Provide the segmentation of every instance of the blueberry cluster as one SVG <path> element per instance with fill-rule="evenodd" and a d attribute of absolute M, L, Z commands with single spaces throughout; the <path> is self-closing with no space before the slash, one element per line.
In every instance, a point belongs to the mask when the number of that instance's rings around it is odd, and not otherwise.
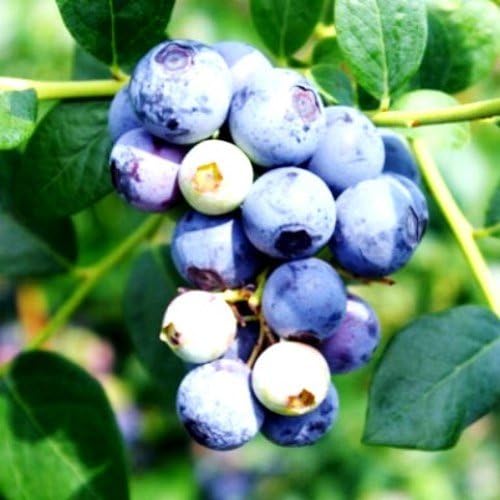
<path fill-rule="evenodd" d="M 308 80 L 293 70 L 273 68 L 264 55 L 251 46 L 238 42 L 224 42 L 209 46 L 190 40 L 170 40 L 155 47 L 140 60 L 127 87 L 114 97 L 109 116 L 109 129 L 115 144 L 110 158 L 111 177 L 118 193 L 133 206 L 146 211 L 164 211 L 183 198 L 191 208 L 177 222 L 171 241 L 172 259 L 179 273 L 193 289 L 183 291 L 169 303 L 164 316 L 160 338 L 185 362 L 189 371 L 178 388 L 177 412 L 188 433 L 201 444 L 220 451 L 242 446 L 260 431 L 273 442 L 287 447 L 313 444 L 330 429 L 338 414 L 339 400 L 330 375 L 349 372 L 367 364 L 380 340 L 380 327 L 374 310 L 362 299 L 348 293 L 336 269 L 354 277 L 366 279 L 382 278 L 406 265 L 427 229 L 428 213 L 415 163 L 403 138 L 389 130 L 379 130 L 357 109 L 344 106 L 324 107 L 320 95 Z M 328 246 L 336 267 L 314 255 Z"/>

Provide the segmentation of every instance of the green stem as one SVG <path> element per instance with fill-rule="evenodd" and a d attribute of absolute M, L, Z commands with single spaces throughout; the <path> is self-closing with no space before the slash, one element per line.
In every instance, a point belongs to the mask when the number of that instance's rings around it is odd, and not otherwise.
<path fill-rule="evenodd" d="M 378 126 L 393 126 L 414 127 L 424 125 L 459 122 L 489 118 L 500 115 L 500 98 L 489 100 L 437 109 L 431 109 L 416 111 L 387 111 L 377 112 L 370 114 L 371 120 Z"/>
<path fill-rule="evenodd" d="M 99 80 L 77 81 L 38 81 L 21 79 L 4 77 L 0 77 L 0 90 L 19 90 L 34 89 L 39 100 L 49 100 L 71 98 L 106 97 L 115 95 L 121 88 L 125 82 L 124 80 Z"/>
<path fill-rule="evenodd" d="M 265 284 L 269 269 L 267 268 L 259 274 L 256 280 L 256 288 L 248 300 L 248 305 L 252 311 L 257 311 L 260 307 Z"/>
<path fill-rule="evenodd" d="M 324 5 L 323 11 L 321 19 L 321 24 L 328 26 L 333 25 L 334 21 L 334 0 L 325 0 Z"/>
<path fill-rule="evenodd" d="M 127 82 L 130 78 L 128 74 L 121 70 L 121 68 L 117 65 L 112 65 L 110 68 L 111 73 L 115 79 L 123 82 Z"/>
<path fill-rule="evenodd" d="M 100 261 L 92 267 L 86 269 L 86 272 L 82 274 L 82 281 L 58 310 L 48 323 L 33 339 L 27 346 L 28 350 L 39 348 L 53 335 L 58 332 L 104 275 L 108 273 L 111 269 L 121 261 L 143 241 L 148 238 L 157 231 L 162 221 L 162 216 L 158 214 L 149 217 L 127 238 L 117 247 Z M 8 368 L 8 363 L 0 367 L 0 375 L 4 374 Z"/>
<path fill-rule="evenodd" d="M 414 152 L 426 182 L 432 194 L 449 225 L 467 261 L 477 283 L 482 291 L 489 306 L 496 315 L 500 316 L 500 297 L 495 288 L 494 282 L 485 260 L 474 239 L 474 230 L 459 208 L 444 181 L 432 156 L 425 143 L 422 139 L 414 139 L 413 145 Z"/>
<path fill-rule="evenodd" d="M 483 228 L 476 229 L 473 234 L 475 239 L 479 239 L 487 237 L 494 236 L 498 234 L 500 234 L 500 221 L 499 223 Z"/>
<path fill-rule="evenodd" d="M 333 38 L 337 36 L 336 30 L 334 25 L 330 24 L 318 23 L 315 28 L 314 31 L 314 37 L 320 40 L 326 38 Z"/>

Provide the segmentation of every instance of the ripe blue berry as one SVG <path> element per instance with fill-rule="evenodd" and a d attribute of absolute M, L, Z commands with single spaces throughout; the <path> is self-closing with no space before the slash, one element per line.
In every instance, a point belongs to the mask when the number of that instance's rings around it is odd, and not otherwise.
<path fill-rule="evenodd" d="M 191 284 L 203 290 L 222 290 L 228 288 L 234 288 L 243 286 L 253 279 L 263 266 L 264 258 L 250 243 L 243 230 L 239 215 L 235 214 L 214 217 L 204 215 L 194 211 L 189 211 L 177 222 L 171 243 L 172 259 L 180 275 Z"/>
<path fill-rule="evenodd" d="M 240 205 L 250 189 L 253 179 L 253 170 L 250 160 L 238 147 L 231 143 L 220 140 L 206 140 L 193 147 L 187 154 L 182 162 L 179 172 L 179 185 L 185 199 L 192 207 L 200 212 L 211 215 L 218 215 L 232 211 Z"/>
<path fill-rule="evenodd" d="M 392 176 L 396 179 L 405 187 L 406 187 L 410 194 L 414 203 L 416 204 L 420 217 L 420 221 L 422 228 L 422 232 L 425 232 L 429 219 L 429 215 L 427 202 L 425 197 L 420 187 L 406 176 L 394 173 L 389 173 L 388 175 Z"/>
<path fill-rule="evenodd" d="M 180 195 L 177 182 L 178 170 L 185 152 L 177 146 L 171 145 L 151 135 L 143 129 L 135 129 L 120 137 L 113 148 L 110 157 L 110 166 L 113 185 L 119 194 L 129 203 L 140 210 L 155 212 L 166 210 L 178 200 Z"/>
<path fill-rule="evenodd" d="M 339 405 L 338 393 L 332 384 L 324 401 L 313 411 L 304 415 L 296 416 L 284 416 L 268 411 L 265 412 L 265 416 L 264 423 L 261 429 L 262 434 L 268 439 L 274 443 L 283 446 L 307 446 L 315 443 L 329 431 L 338 415 Z"/>
<path fill-rule="evenodd" d="M 281 337 L 298 339 L 311 337 L 320 340 L 329 337 L 342 319 L 346 308 L 346 295 L 343 283 L 337 273 L 328 263 L 316 258 L 309 258 L 281 264 L 269 277 L 264 288 L 262 301 L 263 313 L 266 320 L 271 329 Z"/>
<path fill-rule="evenodd" d="M 235 143 L 257 164 L 266 167 L 290 165 L 298 165 L 308 160 L 314 152 L 324 130 L 325 118 L 320 97 L 309 81 L 294 71 L 282 69 L 271 69 L 256 77 L 235 94 L 231 106 L 229 121 L 230 131 Z"/>
<path fill-rule="evenodd" d="M 247 362 L 254 348 L 259 336 L 259 322 L 251 322 L 244 326 L 239 326 L 237 332 L 236 338 L 230 346 L 228 350 L 224 353 L 223 358 L 228 359 L 239 360 L 243 362 Z"/>
<path fill-rule="evenodd" d="M 257 398 L 269 410 L 284 415 L 301 415 L 312 411 L 320 405 L 326 397 L 330 383 L 330 374 L 327 363 L 319 351 L 308 345 L 300 342 L 281 341 L 272 345 L 259 355 L 255 363 L 252 373 L 252 387 Z"/>
<path fill-rule="evenodd" d="M 252 78 L 272 68 L 272 66 L 268 59 L 259 51 L 251 45 L 237 41 L 222 41 L 212 45 L 212 48 L 218 52 L 223 57 L 231 72 L 233 87 L 233 94 L 249 83 Z"/>
<path fill-rule="evenodd" d="M 263 410 L 251 393 L 250 384 L 250 369 L 244 364 L 238 361 L 222 359 L 201 366 L 190 371 L 181 382 L 178 391 L 176 404 L 178 416 L 188 432 L 199 444 L 215 450 L 229 450 L 242 446 L 257 434 L 263 422 Z"/>
<path fill-rule="evenodd" d="M 344 268 L 356 275 L 368 277 L 382 277 L 399 269 L 408 262 L 422 238 L 426 228 L 428 215 L 424 197 L 421 195 L 417 198 L 396 176 L 384 174 L 375 179 L 366 180 L 344 191 L 337 200 L 337 224 L 330 246 L 335 257 Z M 419 188 L 414 185 L 414 191 Z"/>
<path fill-rule="evenodd" d="M 208 137 L 220 127 L 226 118 L 232 94 L 231 74 L 224 60 L 216 51 L 201 43 L 188 40 L 171 40 L 158 45 L 149 51 L 138 63 L 131 78 L 129 91 L 133 107 L 139 119 L 150 132 L 173 143 L 182 144 L 191 144 Z"/>
<path fill-rule="evenodd" d="M 234 340 L 236 334 L 237 324 L 236 319 L 230 306 L 218 295 L 202 291 L 194 290 L 183 293 L 170 302 L 164 314 L 160 339 L 167 343 L 174 353 L 182 359 L 194 363 L 205 363 L 217 359 L 227 350 Z"/>
<path fill-rule="evenodd" d="M 407 140 L 401 135 L 389 129 L 378 129 L 380 135 L 384 143 L 385 155 L 385 161 L 383 169 L 383 173 L 392 173 L 399 174 L 408 178 L 412 181 L 418 184 L 420 181 L 420 177 L 417 165 L 413 157 Z"/>
<path fill-rule="evenodd" d="M 323 179 L 335 195 L 363 180 L 375 177 L 381 173 L 384 163 L 384 148 L 382 140 L 373 124 L 361 112 L 354 108 L 345 106 L 332 106 L 325 109 L 326 117 L 326 130 L 320 141 L 318 146 L 308 164 L 308 169 Z"/>
<path fill-rule="evenodd" d="M 325 358 L 332 374 L 346 373 L 355 370 L 368 363 L 380 341 L 380 326 L 375 312 L 368 303 L 356 296 L 349 295 L 347 302 L 346 314 L 339 326 L 331 337 L 321 342 L 318 348 Z"/>
<path fill-rule="evenodd" d="M 271 256 L 286 259 L 306 257 L 312 255 L 326 243 L 332 234 L 335 226 L 336 214 L 335 202 L 330 191 L 321 179 L 306 170 L 295 167 L 285 167 L 271 170 L 262 175 L 253 185 L 242 206 L 242 213 L 244 229 L 251 242 L 261 251 Z"/>
<path fill-rule="evenodd" d="M 128 86 L 125 86 L 116 94 L 111 103 L 108 115 L 108 130 L 113 142 L 115 142 L 125 133 L 142 126 L 133 109 L 128 92 Z"/>
<path fill-rule="evenodd" d="M 24 340 L 23 330 L 20 324 L 14 322 L 12 323 L 2 324 L 0 327 L 0 364 L 9 363 L 23 348 Z"/>

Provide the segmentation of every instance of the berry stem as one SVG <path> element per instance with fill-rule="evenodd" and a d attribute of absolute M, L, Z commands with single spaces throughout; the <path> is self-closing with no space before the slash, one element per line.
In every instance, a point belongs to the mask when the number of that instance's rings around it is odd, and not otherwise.
<path fill-rule="evenodd" d="M 219 292 L 223 299 L 228 303 L 233 304 L 239 302 L 247 301 L 252 295 L 252 291 L 246 288 L 242 288 L 238 289 L 228 289 L 222 292 Z"/>
<path fill-rule="evenodd" d="M 33 89 L 36 93 L 39 100 L 49 100 L 71 98 L 106 97 L 113 96 L 119 91 L 126 81 L 121 78 L 118 80 L 99 80 L 77 81 L 39 81 L 5 77 L 0 77 L 0 91 L 7 91 Z"/>
<path fill-rule="evenodd" d="M 259 315 L 260 304 L 261 305 L 262 296 L 267 276 L 269 269 L 267 268 L 257 276 L 256 283 L 256 288 L 248 300 L 248 305 L 252 311 Z"/>
<path fill-rule="evenodd" d="M 336 30 L 334 25 L 327 21 L 327 23 L 322 22 L 317 24 L 314 30 L 313 36 L 317 39 L 329 38 L 336 37 Z M 333 5 L 331 9 L 333 15 Z"/>
<path fill-rule="evenodd" d="M 444 216 L 467 261 L 477 283 L 482 291 L 489 306 L 496 315 L 500 317 L 500 295 L 495 288 L 495 284 L 482 254 L 474 238 L 474 229 L 461 211 L 447 187 L 431 154 L 425 143 L 422 139 L 415 139 L 412 143 L 415 154 L 426 183 Z"/>
<path fill-rule="evenodd" d="M 399 126 L 411 128 L 424 125 L 448 123 L 475 120 L 494 117 L 500 115 L 500 98 L 492 99 L 438 109 L 431 109 L 416 111 L 382 111 L 368 114 L 376 126 L 391 126 L 395 127 Z"/>
<path fill-rule="evenodd" d="M 106 274 L 133 251 L 140 243 L 154 235 L 160 226 L 163 219 L 162 215 L 152 215 L 147 218 L 139 227 L 118 246 L 92 267 L 86 268 L 86 272 L 82 276 L 81 282 L 75 289 L 46 325 L 27 345 L 27 350 L 37 349 L 41 346 L 64 325 L 91 291 L 101 279 Z M 0 375 L 4 374 L 8 367 L 8 363 L 0 367 Z"/>
<path fill-rule="evenodd" d="M 487 227 L 481 228 L 474 230 L 473 234 L 474 238 L 479 239 L 492 236 L 496 236 L 496 235 L 500 234 L 500 222 L 498 223 Z"/>
<path fill-rule="evenodd" d="M 267 339 L 270 345 L 276 343 L 276 340 L 273 336 L 266 323 L 264 318 L 260 314 L 259 319 L 260 325 L 258 338 L 255 344 L 251 354 L 246 364 L 251 368 L 252 368 L 258 356 L 263 350 L 264 344 L 265 339 Z"/>

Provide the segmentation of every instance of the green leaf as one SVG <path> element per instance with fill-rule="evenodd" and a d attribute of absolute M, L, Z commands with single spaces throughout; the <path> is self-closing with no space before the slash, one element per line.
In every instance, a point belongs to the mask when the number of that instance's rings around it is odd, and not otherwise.
<path fill-rule="evenodd" d="M 488 75 L 493 69 L 496 51 L 495 43 L 498 38 L 497 34 L 500 17 L 498 7 L 488 0 L 460 1 L 442 3 L 434 0 L 429 2 L 429 11 L 428 15 L 429 31 L 428 43 L 419 73 L 419 83 L 422 88 L 436 89 L 451 93 L 460 91 L 470 86 Z"/>
<path fill-rule="evenodd" d="M 251 0 L 250 6 L 253 21 L 257 31 L 268 48 L 279 58 L 285 58 L 299 49 L 307 40 L 312 33 L 322 14 L 323 0 Z"/>
<path fill-rule="evenodd" d="M 76 45 L 74 50 L 73 61 L 72 76 L 74 80 L 108 79 L 111 78 L 111 73 L 109 67 L 97 59 L 92 55 L 86 51 L 81 46 Z"/>
<path fill-rule="evenodd" d="M 178 287 L 183 284 L 172 263 L 169 246 L 161 246 L 147 249 L 138 257 L 133 266 L 126 289 L 124 300 L 124 312 L 125 322 L 137 355 L 143 364 L 158 382 L 169 399 L 173 400 L 180 380 L 185 372 L 184 363 L 170 351 L 168 347 L 159 338 L 163 315 L 167 305 L 176 296 Z"/>
<path fill-rule="evenodd" d="M 433 125 L 421 127 L 398 129 L 398 131 L 410 138 L 417 138 L 425 140 L 428 146 L 435 152 L 440 152 L 447 148 L 459 148 L 466 144 L 470 137 L 470 125 L 466 122 L 460 123 L 453 123 Z M 439 91 L 433 90 L 416 90 L 403 95 L 395 101 L 391 109 L 403 111 L 419 111 L 433 109 L 440 109 L 458 105 L 459 103 L 456 99 L 449 95 Z"/>
<path fill-rule="evenodd" d="M 69 219 L 54 219 L 34 220 L 16 213 L 11 213 L 0 208 L 0 275 L 13 278 L 52 274 L 68 271 L 75 259 L 76 251 L 76 241 L 74 227 Z"/>
<path fill-rule="evenodd" d="M 95 0 L 83 2 L 79 0 L 56 0 L 58 6 L 65 24 L 68 29 L 77 42 L 86 50 L 100 60 L 109 65 L 129 69 L 152 47 L 166 38 L 165 32 L 175 0 Z"/>
<path fill-rule="evenodd" d="M 22 144 L 25 140 L 29 138 L 35 128 L 37 113 L 37 95 L 32 89 L 20 91 L 0 91 L 0 150 L 12 149 Z"/>
<path fill-rule="evenodd" d="M 312 77 L 322 95 L 329 104 L 337 104 L 354 105 L 354 100 L 353 91 L 351 82 L 345 73 L 333 65 L 327 64 L 320 64 L 312 67 L 311 72 Z"/>
<path fill-rule="evenodd" d="M 492 409 L 500 397 L 500 320 L 488 310 L 475 306 L 461 306 L 442 313 L 423 316 L 394 337 L 388 346 L 377 366 L 370 391 L 366 425 L 363 439 L 365 443 L 428 450 L 447 449 L 456 443 L 463 429 Z"/>
<path fill-rule="evenodd" d="M 107 129 L 107 116 L 109 103 L 106 101 L 64 102 L 53 108 L 43 119 L 29 142 L 24 154 L 22 165 L 16 170 L 15 187 L 20 203 L 34 211 L 50 215 L 64 216 L 73 214 L 91 205 L 112 190 L 108 164 L 111 142 Z"/>
<path fill-rule="evenodd" d="M 488 227 L 500 224 L 500 184 L 498 184 L 491 199 L 486 215 L 485 224 Z"/>
<path fill-rule="evenodd" d="M 0 433 L 2 440 L 0 451 L 0 495 L 8 499 L 35 499 L 44 500 L 78 498 L 84 499 L 129 498 L 124 455 L 119 433 L 112 411 L 100 385 L 79 367 L 54 354 L 43 352 L 30 352 L 17 358 L 7 374 L 0 382 Z"/>
<path fill-rule="evenodd" d="M 337 38 L 333 37 L 328 37 L 319 41 L 315 46 L 313 51 L 312 60 L 314 65 L 321 64 L 328 64 L 338 66 L 343 62 L 343 57 L 342 53 L 338 44 Z"/>
<path fill-rule="evenodd" d="M 417 71 L 424 53 L 427 33 L 427 25 L 425 0 L 337 0 L 335 4 L 335 18 L 339 45 L 356 79 L 370 94 L 379 99 L 387 100 L 392 93 L 401 86 Z"/>
<path fill-rule="evenodd" d="M 0 275 L 12 278 L 59 273 L 70 269 L 76 257 L 76 238 L 73 224 L 70 219 L 62 218 L 43 218 L 37 215 L 27 215 L 14 203 L 12 185 L 14 173 L 18 170 L 21 159 L 19 153 L 14 152 L 0 152 Z"/>

